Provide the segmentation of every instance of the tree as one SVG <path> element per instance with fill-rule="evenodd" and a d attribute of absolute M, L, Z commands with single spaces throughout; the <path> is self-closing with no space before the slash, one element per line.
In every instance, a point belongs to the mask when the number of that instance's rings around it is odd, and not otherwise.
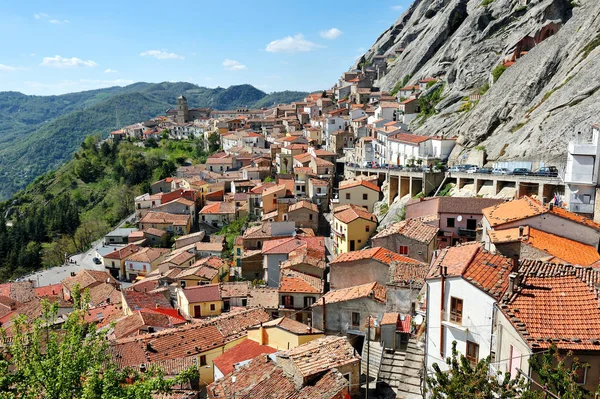
<path fill-rule="evenodd" d="M 208 137 L 209 151 L 211 153 L 217 152 L 220 148 L 220 137 L 219 133 L 215 132 L 211 132 Z"/>
<path fill-rule="evenodd" d="M 522 380 L 511 379 L 509 373 L 500 373 L 496 376 L 490 375 L 490 357 L 481 360 L 473 365 L 463 356 L 458 354 L 456 347 L 456 340 L 452 345 L 452 358 L 445 359 L 450 371 L 442 372 L 437 363 L 433 363 L 434 375 L 426 378 L 427 385 L 433 399 L 467 398 L 504 399 L 520 397 L 523 392 L 525 385 Z"/>
<path fill-rule="evenodd" d="M 57 306 L 45 300 L 42 302 L 43 316 L 32 321 L 22 316 L 15 319 L 11 327 L 11 336 L 9 340 L 4 329 L 0 330 L 0 340 L 3 350 L 0 354 L 0 399 L 33 399 L 37 398 L 60 399 L 85 398 L 85 399 L 112 398 L 150 399 L 154 393 L 169 393 L 174 386 L 198 381 L 198 369 L 187 370 L 175 379 L 167 379 L 159 369 L 152 369 L 142 374 L 128 370 L 120 370 L 112 359 L 109 343 L 106 339 L 107 330 L 99 331 L 85 323 L 84 318 L 87 302 L 77 288 L 73 290 L 74 310 L 67 318 L 61 329 L 56 329 L 54 325 L 57 320 Z"/>

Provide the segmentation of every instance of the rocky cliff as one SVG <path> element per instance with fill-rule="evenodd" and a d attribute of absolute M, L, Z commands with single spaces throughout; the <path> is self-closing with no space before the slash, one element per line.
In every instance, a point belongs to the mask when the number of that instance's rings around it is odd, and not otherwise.
<path fill-rule="evenodd" d="M 590 135 L 591 125 L 600 121 L 600 2 L 595 0 L 417 0 L 375 43 L 356 63 L 353 68 L 371 63 L 375 55 L 396 56 L 388 64 L 388 73 L 376 82 L 376 86 L 388 91 L 399 86 L 398 82 L 412 84 L 423 78 L 435 77 L 444 85 L 441 100 L 435 106 L 435 114 L 414 121 L 412 127 L 419 134 L 458 136 L 457 145 L 450 160 L 463 162 L 484 151 L 484 162 L 508 160 L 543 161 L 561 166 L 566 158 L 566 142 L 578 132 Z M 501 65 L 509 66 L 494 83 L 493 70 L 498 77 L 502 69 Z M 471 94 L 483 93 L 479 99 Z"/>

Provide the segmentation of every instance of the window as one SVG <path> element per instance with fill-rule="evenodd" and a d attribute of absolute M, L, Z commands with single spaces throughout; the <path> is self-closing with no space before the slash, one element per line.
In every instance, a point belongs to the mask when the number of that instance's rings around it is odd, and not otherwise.
<path fill-rule="evenodd" d="M 399 249 L 399 254 L 404 255 L 408 255 L 409 252 L 408 247 L 409 246 L 400 246 Z"/>
<path fill-rule="evenodd" d="M 579 366 L 581 367 L 576 370 L 575 371 L 575 375 L 574 379 L 576 383 L 581 385 L 585 385 L 587 375 L 588 367 Z"/>
<path fill-rule="evenodd" d="M 207 365 L 206 359 L 206 355 L 201 355 L 200 358 L 200 366 L 204 366 Z"/>
<path fill-rule="evenodd" d="M 467 222 L 467 229 L 470 230 L 476 230 L 477 228 L 477 220 L 475 219 L 468 219 Z"/>
<path fill-rule="evenodd" d="M 236 251 L 238 256 L 240 256 L 242 251 L 241 252 L 241 248 L 237 248 Z"/>
<path fill-rule="evenodd" d="M 455 227 L 455 218 L 447 218 L 447 227 L 451 227 L 451 228 Z"/>
<path fill-rule="evenodd" d="M 479 349 L 479 345 L 475 343 L 468 340 L 466 342 L 466 358 L 473 363 L 479 362 L 478 361 Z"/>
<path fill-rule="evenodd" d="M 242 299 L 242 306 L 245 307 L 247 306 L 247 299 Z"/>
<path fill-rule="evenodd" d="M 346 193 L 345 196 L 347 200 L 350 200 L 351 198 L 351 194 L 350 193 Z"/>
<path fill-rule="evenodd" d="M 360 325 L 360 313 L 356 312 L 352 312 L 351 316 L 352 320 L 352 326 L 355 327 L 359 327 Z"/>
<path fill-rule="evenodd" d="M 368 194 L 364 193 L 366 194 L 363 194 L 363 200 L 368 200 Z"/>
<path fill-rule="evenodd" d="M 273 204 L 277 204 L 277 199 L 275 198 L 273 198 Z"/>
<path fill-rule="evenodd" d="M 462 323 L 462 322 L 463 300 L 458 298 L 452 297 L 451 298 L 450 320 L 451 321 L 457 323 Z"/>
<path fill-rule="evenodd" d="M 313 215 L 311 214 L 309 214 L 309 220 L 313 221 L 311 220 L 313 220 Z"/>
<path fill-rule="evenodd" d="M 282 299 L 283 303 L 285 307 L 293 307 L 294 303 L 294 298 L 291 296 L 283 296 Z"/>
<path fill-rule="evenodd" d="M 304 297 L 304 306 L 305 308 L 310 306 L 315 303 L 315 298 L 313 297 Z"/>
<path fill-rule="evenodd" d="M 216 305 L 214 304 L 210 304 L 210 311 L 215 311 L 216 309 Z"/>
<path fill-rule="evenodd" d="M 371 226 L 367 225 L 365 227 L 365 232 L 370 232 L 370 227 Z"/>

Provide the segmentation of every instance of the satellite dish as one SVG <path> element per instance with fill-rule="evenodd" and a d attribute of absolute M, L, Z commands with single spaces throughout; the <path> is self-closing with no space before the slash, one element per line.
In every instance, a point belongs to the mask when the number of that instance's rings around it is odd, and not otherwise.
<path fill-rule="evenodd" d="M 457 221 L 460 222 L 461 222 L 463 218 L 462 217 L 460 214 L 458 217 L 457 215 Z"/>
<path fill-rule="evenodd" d="M 419 314 L 420 315 L 416 315 L 413 320 L 416 325 L 421 325 L 423 322 L 423 316 Z"/>

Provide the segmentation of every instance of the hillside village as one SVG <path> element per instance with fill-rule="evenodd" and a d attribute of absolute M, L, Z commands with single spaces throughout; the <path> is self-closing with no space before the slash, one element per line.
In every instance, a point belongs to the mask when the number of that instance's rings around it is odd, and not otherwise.
<path fill-rule="evenodd" d="M 0 326 L 10 332 L 14 318 L 22 314 L 31 319 L 41 317 L 43 298 L 58 304 L 60 325 L 71 310 L 75 287 L 90 292 L 86 322 L 107 330 L 114 359 L 121 368 L 131 367 L 142 372 L 156 365 L 171 377 L 192 365 L 200 367 L 200 382 L 181 391 L 178 397 L 222 397 L 323 398 L 372 397 L 423 398 L 426 377 L 436 364 L 445 371 L 454 341 L 458 352 L 474 363 L 491 356 L 491 370 L 536 378 L 527 361 L 555 344 L 561 352 L 570 351 L 588 365 L 578 373 L 578 383 L 594 393 L 600 383 L 600 225 L 595 219 L 595 188 L 598 183 L 598 124 L 568 148 L 568 164 L 559 170 L 541 164 L 537 174 L 531 167 L 498 165 L 446 165 L 456 139 L 412 134 L 408 124 L 427 115 L 428 99 L 441 82 L 426 76 L 389 94 L 373 86 L 387 68 L 383 55 L 361 69 L 344 73 L 333 89 L 311 94 L 303 101 L 262 109 L 216 110 L 190 107 L 185 96 L 177 98 L 177 107 L 158 117 L 110 132 L 108 141 L 130 140 L 143 147 L 153 141 L 201 139 L 210 153 L 205 163 L 180 166 L 175 175 L 153 183 L 149 192 L 135 198 L 134 227 L 120 227 L 107 234 L 94 250 L 94 264 L 52 285 L 30 280 L 0 284 Z"/>

